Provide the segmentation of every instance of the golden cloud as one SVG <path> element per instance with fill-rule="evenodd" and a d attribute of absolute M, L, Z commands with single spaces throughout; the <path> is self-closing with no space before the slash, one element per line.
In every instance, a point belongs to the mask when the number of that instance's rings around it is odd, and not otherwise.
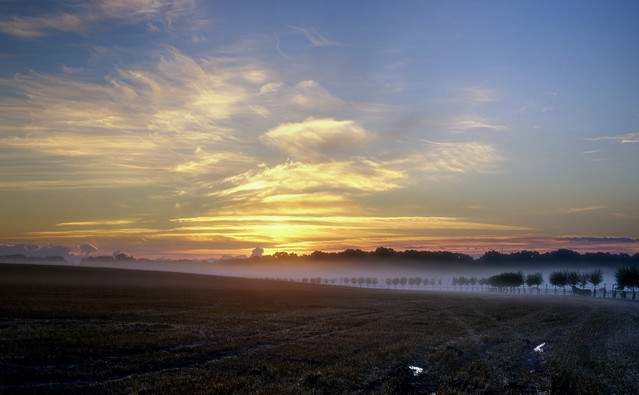
<path fill-rule="evenodd" d="M 294 158 L 315 161 L 342 153 L 352 154 L 360 150 L 359 144 L 372 139 L 372 135 L 351 120 L 338 121 L 332 118 L 318 119 L 310 117 L 301 122 L 291 123 L 283 123 L 263 134 L 260 138 L 264 143 L 277 148 Z"/>

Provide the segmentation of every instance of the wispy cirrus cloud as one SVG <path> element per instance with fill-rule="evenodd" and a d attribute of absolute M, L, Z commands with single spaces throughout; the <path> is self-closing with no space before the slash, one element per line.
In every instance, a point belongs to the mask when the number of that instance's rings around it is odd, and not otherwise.
<path fill-rule="evenodd" d="M 322 46 L 338 46 L 343 44 L 335 41 L 331 41 L 321 34 L 314 28 L 311 28 L 296 26 L 289 25 L 290 28 L 302 34 L 315 46 L 321 47 Z"/>
<path fill-rule="evenodd" d="M 451 94 L 439 100 L 440 102 L 447 103 L 451 103 L 461 105 L 477 105 L 492 102 L 499 100 L 499 95 L 494 90 L 478 85 L 473 85 L 471 86 L 460 87 L 451 91 Z"/>
<path fill-rule="evenodd" d="M 603 209 L 606 206 L 592 205 L 594 206 L 582 207 L 578 207 L 568 208 L 560 210 L 562 212 L 568 214 L 580 213 Z"/>
<path fill-rule="evenodd" d="M 623 144 L 628 143 L 639 143 L 639 132 L 635 132 L 633 133 L 629 133 L 624 135 L 612 136 L 602 136 L 598 137 L 586 138 L 586 140 L 593 141 L 607 141 L 618 142 Z"/>
<path fill-rule="evenodd" d="M 463 131 L 477 129 L 485 129 L 497 131 L 504 131 L 508 129 L 506 126 L 495 123 L 493 121 L 486 119 L 482 117 L 476 117 L 471 116 L 469 117 L 460 117 L 454 120 L 448 125 L 448 129 L 452 131 Z"/>
<path fill-rule="evenodd" d="M 317 119 L 310 117 L 301 122 L 289 123 L 283 123 L 261 135 L 260 139 L 267 144 L 279 149 L 296 159 L 316 161 L 325 158 L 332 158 L 342 155 L 357 155 L 360 144 L 373 139 L 373 135 L 351 120 L 344 120 L 340 121 L 330 118 Z"/>
<path fill-rule="evenodd" d="M 127 219 L 119 219 L 117 220 L 113 220 L 91 221 L 85 221 L 69 222 L 59 223 L 55 226 L 85 226 L 108 225 L 120 225 L 131 224 L 135 222 L 135 221 Z"/>
<path fill-rule="evenodd" d="M 176 22 L 180 23 L 185 17 L 193 17 L 190 25 L 190 29 L 198 25 L 202 26 L 207 22 L 197 19 L 195 12 L 196 0 L 95 0 L 86 2 L 62 2 L 60 5 L 65 11 L 53 12 L 43 7 L 42 13 L 27 16 L 7 15 L 0 18 L 0 32 L 27 39 L 41 38 L 59 32 L 68 32 L 85 34 L 95 29 L 97 23 L 118 21 L 128 24 L 143 23 L 147 25 L 149 31 L 172 31 Z"/>

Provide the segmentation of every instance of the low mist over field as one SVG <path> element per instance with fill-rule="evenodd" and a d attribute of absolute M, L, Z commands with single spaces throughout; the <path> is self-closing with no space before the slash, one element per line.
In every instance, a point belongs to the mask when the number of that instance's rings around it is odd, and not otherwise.
<path fill-rule="evenodd" d="M 118 251 L 109 256 L 86 256 L 79 260 L 75 255 L 70 262 L 61 257 L 29 257 L 22 254 L 5 255 L 0 261 L 18 263 L 30 263 L 177 272 L 237 277 L 259 278 L 321 283 L 325 284 L 376 287 L 411 289 L 452 290 L 473 288 L 488 285 L 487 280 L 501 273 L 521 273 L 521 285 L 555 287 L 559 284 L 551 279 L 553 273 L 577 273 L 583 277 L 583 281 L 575 278 L 573 285 L 613 288 L 617 281 L 615 274 L 620 268 L 639 267 L 639 253 L 632 256 L 626 254 L 592 253 L 581 254 L 568 250 L 558 250 L 546 253 L 524 251 L 507 254 L 494 251 L 489 251 L 476 258 L 465 254 L 442 251 L 420 251 L 414 250 L 396 251 L 390 248 L 381 247 L 369 252 L 351 249 L 336 253 L 329 253 L 318 251 L 308 255 L 280 252 L 267 256 L 261 248 L 254 249 L 250 257 L 243 256 L 207 261 L 175 260 L 154 260 L 133 257 Z M 595 284 L 589 277 L 592 272 L 600 272 Z M 529 275 L 539 275 L 539 280 L 526 280 Z M 559 286 L 563 288 L 570 283 L 567 279 L 565 284 Z"/>

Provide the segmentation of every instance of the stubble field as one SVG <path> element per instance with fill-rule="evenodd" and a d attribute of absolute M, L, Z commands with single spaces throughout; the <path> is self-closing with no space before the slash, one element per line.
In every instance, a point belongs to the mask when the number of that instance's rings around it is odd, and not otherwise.
<path fill-rule="evenodd" d="M 633 303 L 560 297 L 466 294 L 366 289 L 185 274 L 87 268 L 25 265 L 0 265 L 0 393 L 434 393 L 639 393 L 639 308 Z M 415 376 L 409 366 L 422 367 L 424 372 Z M 543 354 L 532 350 L 544 342 Z"/>

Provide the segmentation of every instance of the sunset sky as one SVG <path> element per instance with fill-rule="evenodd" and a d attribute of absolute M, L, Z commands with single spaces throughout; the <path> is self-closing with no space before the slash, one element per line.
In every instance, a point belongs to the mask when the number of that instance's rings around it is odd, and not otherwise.
<path fill-rule="evenodd" d="M 302 253 L 383 246 L 399 249 L 448 250 L 478 255 L 492 248 L 500 251 L 569 249 L 639 253 L 639 1 L 227 1 L 165 0 L 21 1 L 0 0 L 0 253 L 24 248 L 40 254 L 67 249 L 70 254 L 110 255 L 116 249 L 138 257 L 204 258 L 250 254 L 254 248 Z"/>

